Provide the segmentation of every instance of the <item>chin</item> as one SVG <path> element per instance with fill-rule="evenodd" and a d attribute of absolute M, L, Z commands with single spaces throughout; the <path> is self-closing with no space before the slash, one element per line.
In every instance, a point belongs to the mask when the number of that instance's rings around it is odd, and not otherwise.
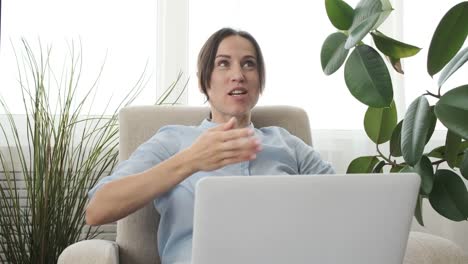
<path fill-rule="evenodd" d="M 235 116 L 242 116 L 249 115 L 251 112 L 252 108 L 250 107 L 243 107 L 242 109 L 238 109 L 231 111 L 232 115 Z"/>

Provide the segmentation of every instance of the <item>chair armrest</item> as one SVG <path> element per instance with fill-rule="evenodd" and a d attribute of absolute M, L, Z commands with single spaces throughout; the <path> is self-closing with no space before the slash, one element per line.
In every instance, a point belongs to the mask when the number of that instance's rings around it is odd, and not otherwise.
<path fill-rule="evenodd" d="M 86 240 L 78 242 L 67 247 L 60 255 L 58 260 L 58 264 L 77 264 L 81 263 L 94 264 L 119 264 L 119 249 L 117 243 L 111 241 L 105 240 L 94 239 L 92 240 Z"/>
<path fill-rule="evenodd" d="M 444 263 L 457 264 L 465 264 L 467 259 L 462 249 L 451 241 L 444 238 L 426 233 L 418 232 L 410 232 L 406 253 L 403 264 L 440 264 Z"/>

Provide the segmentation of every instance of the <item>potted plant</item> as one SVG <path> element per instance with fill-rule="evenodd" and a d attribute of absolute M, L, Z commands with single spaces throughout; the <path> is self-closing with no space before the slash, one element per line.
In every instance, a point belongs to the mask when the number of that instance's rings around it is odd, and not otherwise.
<path fill-rule="evenodd" d="M 421 206 L 423 199 L 428 199 L 432 207 L 441 215 L 454 221 L 468 220 L 468 193 L 462 178 L 468 179 L 468 84 L 455 87 L 445 87 L 444 82 L 468 60 L 468 48 L 461 49 L 468 33 L 468 1 L 464 1 L 454 6 L 443 16 L 434 32 L 429 48 L 427 59 L 427 71 L 430 77 L 438 74 L 437 91 L 427 90 L 412 102 L 406 112 L 403 120 L 398 123 L 396 107 L 393 98 L 393 87 L 388 68 L 392 68 L 399 74 L 403 74 L 401 59 L 416 55 L 420 48 L 402 42 L 385 35 L 377 29 L 393 10 L 389 0 L 361 0 L 354 9 L 342 0 L 326 0 L 325 4 L 328 17 L 333 25 L 339 31 L 327 36 L 321 51 L 321 61 L 324 74 L 331 75 L 344 64 L 344 76 L 346 85 L 350 93 L 359 101 L 369 107 L 364 118 L 364 127 L 367 135 L 376 145 L 376 154 L 371 156 L 357 157 L 349 165 L 346 173 L 363 173 L 388 171 L 395 172 L 418 172 L 422 181 L 415 216 L 418 222 L 424 226 Z M 425 151 L 426 145 L 431 139 L 438 119 L 447 129 L 445 144 L 429 151 Z M 371 34 L 375 48 L 364 43 L 363 38 Z M 389 154 L 381 151 L 382 144 L 389 144 Z M 426 97 L 437 98 L 437 103 L 430 105 Z M 386 67 L 384 56 L 392 67 Z M 448 164 L 448 169 L 441 168 L 441 164 Z"/>
<path fill-rule="evenodd" d="M 23 51 L 22 56 L 17 56 L 19 75 L 19 87 L 22 92 L 22 102 L 26 113 L 24 122 L 9 111 L 8 103 L 0 97 L 0 106 L 6 113 L 7 121 L 0 123 L 0 136 L 7 147 L 0 150 L 0 169 L 4 174 L 0 182 L 0 247 L 4 253 L 0 255 L 0 263 L 56 263 L 59 255 L 67 246 L 80 240 L 94 238 L 100 231 L 85 225 L 84 214 L 88 189 L 95 184 L 100 177 L 108 174 L 118 162 L 118 120 L 117 115 L 120 108 L 129 104 L 136 98 L 147 80 L 144 72 L 134 86 L 111 114 L 90 115 L 90 111 L 95 101 L 94 97 L 97 86 L 93 85 L 82 99 L 77 94 L 78 89 L 82 89 L 79 80 L 81 69 L 81 54 L 75 52 L 75 44 L 71 46 L 64 69 L 53 69 L 50 63 L 52 51 L 40 49 L 36 55 L 24 39 L 22 43 Z M 180 73 L 178 78 L 166 91 L 155 104 L 166 103 L 168 96 L 175 91 L 176 85 L 181 77 Z M 63 75 L 57 76 L 57 71 Z"/>

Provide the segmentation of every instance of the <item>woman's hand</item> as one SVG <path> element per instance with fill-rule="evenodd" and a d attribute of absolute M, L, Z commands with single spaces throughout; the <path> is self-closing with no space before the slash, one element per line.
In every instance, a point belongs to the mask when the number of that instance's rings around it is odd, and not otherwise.
<path fill-rule="evenodd" d="M 186 151 L 188 151 L 193 167 L 195 171 L 212 171 L 223 167 L 227 165 L 249 160 L 255 159 L 257 154 L 261 149 L 261 145 L 260 140 L 254 137 L 254 131 L 250 128 L 235 128 L 237 120 L 233 116 L 228 122 L 208 130 L 201 135 Z"/>

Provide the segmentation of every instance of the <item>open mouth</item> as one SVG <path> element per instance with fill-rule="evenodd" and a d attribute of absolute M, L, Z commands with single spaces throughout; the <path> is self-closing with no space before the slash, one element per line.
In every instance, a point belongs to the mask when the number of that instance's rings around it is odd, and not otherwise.
<path fill-rule="evenodd" d="M 232 96 L 240 96 L 246 94 L 247 94 L 247 90 L 243 88 L 235 88 L 237 89 L 233 89 L 231 92 L 227 93 Z"/>

